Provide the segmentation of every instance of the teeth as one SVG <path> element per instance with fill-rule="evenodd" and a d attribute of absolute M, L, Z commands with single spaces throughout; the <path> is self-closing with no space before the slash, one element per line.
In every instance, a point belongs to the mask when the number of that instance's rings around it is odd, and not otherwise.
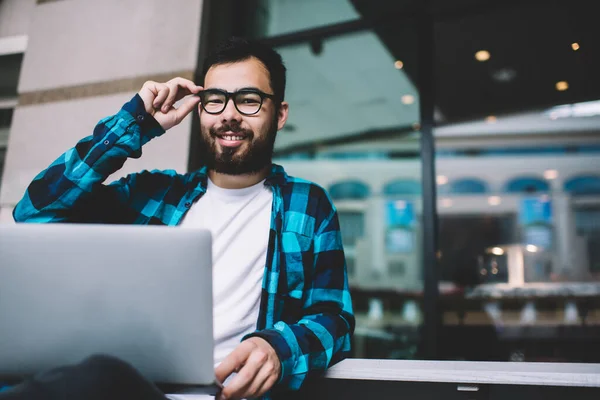
<path fill-rule="evenodd" d="M 244 140 L 242 136 L 233 136 L 229 135 L 231 136 L 223 136 L 223 139 L 230 141 Z"/>

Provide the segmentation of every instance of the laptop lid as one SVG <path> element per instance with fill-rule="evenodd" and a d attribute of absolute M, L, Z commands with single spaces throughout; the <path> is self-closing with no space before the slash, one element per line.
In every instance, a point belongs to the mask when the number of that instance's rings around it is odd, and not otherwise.
<path fill-rule="evenodd" d="M 26 376 L 61 365 L 76 363 L 93 354 L 106 354 L 118 357 L 130 363 L 151 381 L 161 384 L 202 386 L 214 384 L 212 309 L 212 271 L 211 236 L 209 231 L 166 227 L 64 224 L 19 224 L 0 226 L 0 377 L 5 379 Z"/>

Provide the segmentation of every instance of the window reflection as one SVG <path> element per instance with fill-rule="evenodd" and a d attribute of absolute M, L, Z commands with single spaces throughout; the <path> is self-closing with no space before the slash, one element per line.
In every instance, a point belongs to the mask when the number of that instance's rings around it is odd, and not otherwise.
<path fill-rule="evenodd" d="M 600 35 L 586 5 L 575 11 L 567 4 L 509 6 L 463 13 L 448 2 L 435 2 L 435 128 L 439 226 L 437 253 L 442 326 L 439 331 L 439 359 L 495 361 L 600 361 L 600 173 L 600 116 L 597 112 L 599 58 L 588 50 Z M 289 26 L 291 31 L 363 17 L 377 24 L 374 28 L 282 45 L 280 49 L 289 70 L 288 100 L 292 106 L 288 126 L 277 138 L 277 158 L 291 174 L 313 180 L 329 190 L 339 211 L 357 320 L 354 356 L 373 358 L 417 358 L 423 317 L 423 191 L 421 175 L 419 101 L 416 24 L 402 12 L 402 2 L 298 2 L 291 8 L 291 1 L 271 1 L 267 27 L 257 35 L 275 36 Z M 568 90 L 556 91 L 556 81 L 569 82 Z M 339 8 L 337 20 L 321 7 Z M 576 53 L 571 47 L 573 34 L 582 46 Z M 489 55 L 479 62 L 474 54 L 485 49 Z"/>
<path fill-rule="evenodd" d="M 567 42 L 564 52 L 554 50 L 564 38 L 574 34 L 593 38 L 595 30 L 582 9 L 569 9 L 565 3 L 534 7 L 525 5 L 462 18 L 460 22 L 440 21 L 436 24 L 436 68 L 439 80 L 436 95 L 440 118 L 435 131 L 437 155 L 440 268 L 442 281 L 453 287 L 453 292 L 442 292 L 443 322 L 442 356 L 451 359 L 486 360 L 600 362 L 600 276 L 598 272 L 600 189 L 600 143 L 598 114 L 594 111 L 600 92 L 586 89 L 598 78 L 583 63 L 599 63 L 595 54 L 574 53 Z M 451 53 L 470 58 L 480 48 L 491 49 L 489 60 L 464 62 L 447 58 Z M 477 32 L 478 42 L 472 46 L 456 40 L 461 32 Z M 541 21 L 525 43 L 519 38 L 532 20 Z M 553 80 L 551 75 L 560 69 L 567 77 Z M 569 82 L 568 89 L 555 87 L 556 81 Z M 542 73 L 533 73 L 536 63 L 545 66 Z M 530 46 L 535 37 L 548 45 Z M 470 75 L 471 85 L 460 79 Z M 559 29 L 553 21 L 563 21 Z"/>
<path fill-rule="evenodd" d="M 280 35 L 296 31 L 319 27 L 358 19 L 360 16 L 355 9 L 351 1 L 345 0 L 304 0 L 300 1 L 294 0 L 258 0 L 256 6 L 257 9 L 256 16 L 259 27 L 253 34 L 258 37 Z"/>

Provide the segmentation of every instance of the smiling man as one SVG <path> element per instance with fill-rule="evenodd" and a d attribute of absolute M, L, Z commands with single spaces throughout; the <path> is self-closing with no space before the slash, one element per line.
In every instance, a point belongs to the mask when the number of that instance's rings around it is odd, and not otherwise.
<path fill-rule="evenodd" d="M 203 88 L 179 77 L 165 83 L 147 82 L 136 96 L 115 115 L 101 120 L 92 136 L 85 138 L 34 179 L 13 214 L 16 222 L 72 222 L 157 224 L 209 229 L 213 235 L 214 352 L 217 378 L 227 382 L 221 398 L 269 398 L 287 390 L 298 389 L 309 374 L 322 371 L 349 354 L 354 322 L 337 213 L 327 193 L 314 183 L 288 176 L 282 167 L 271 163 L 276 134 L 286 123 L 289 107 L 285 100 L 285 68 L 279 54 L 264 45 L 233 38 L 219 46 L 206 60 Z M 143 145 L 181 122 L 196 107 L 200 108 L 200 151 L 204 167 L 191 173 L 179 174 L 173 171 L 145 171 L 106 185 L 104 181 L 130 158 L 141 157 Z M 181 106 L 173 107 L 181 99 Z"/>

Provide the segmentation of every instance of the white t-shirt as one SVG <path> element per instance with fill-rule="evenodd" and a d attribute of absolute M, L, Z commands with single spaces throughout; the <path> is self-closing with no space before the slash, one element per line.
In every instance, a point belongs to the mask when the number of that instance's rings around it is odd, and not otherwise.
<path fill-rule="evenodd" d="M 213 301 L 214 361 L 216 366 L 239 345 L 242 337 L 255 330 L 259 312 L 261 292 L 269 237 L 271 213 L 273 195 L 270 188 L 265 186 L 263 181 L 251 187 L 240 189 L 225 189 L 217 186 L 209 180 L 206 194 L 188 211 L 181 224 L 182 228 L 202 228 L 211 230 L 213 242 Z"/>

